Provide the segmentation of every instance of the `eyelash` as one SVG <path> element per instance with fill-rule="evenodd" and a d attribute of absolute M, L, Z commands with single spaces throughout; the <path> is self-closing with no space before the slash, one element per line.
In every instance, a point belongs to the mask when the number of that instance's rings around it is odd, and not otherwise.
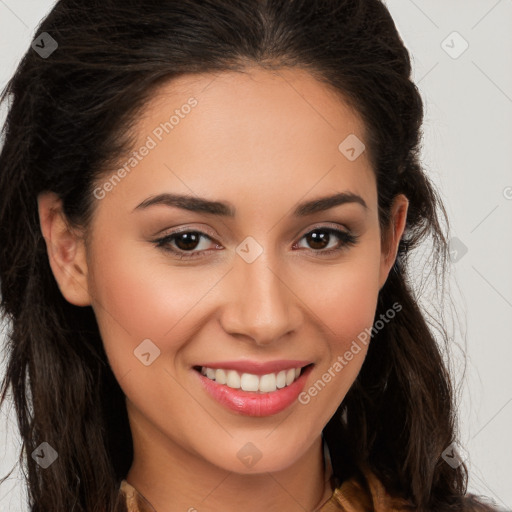
<path fill-rule="evenodd" d="M 154 241 L 155 246 L 171 253 L 179 259 L 195 259 L 205 257 L 205 251 L 185 251 L 173 248 L 169 245 L 177 236 L 185 234 L 197 234 L 212 241 L 214 240 L 207 234 L 198 230 L 184 230 L 182 231 L 174 232 Z M 345 231 L 329 227 L 316 227 L 303 235 L 301 239 L 317 231 L 321 231 L 326 232 L 331 235 L 333 234 L 340 239 L 341 243 L 340 247 L 323 250 L 318 250 L 310 249 L 312 252 L 320 254 L 322 256 L 327 256 L 347 250 L 348 248 L 357 244 L 359 237 Z"/>

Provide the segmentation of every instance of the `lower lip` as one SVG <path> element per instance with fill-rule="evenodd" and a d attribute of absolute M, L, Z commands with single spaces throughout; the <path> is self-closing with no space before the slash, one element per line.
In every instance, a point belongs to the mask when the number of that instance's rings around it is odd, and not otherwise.
<path fill-rule="evenodd" d="M 193 370 L 198 376 L 202 385 L 209 394 L 219 403 L 236 412 L 244 415 L 260 417 L 273 415 L 283 411 L 294 403 L 303 389 L 307 378 L 312 369 L 312 364 L 304 369 L 299 377 L 290 385 L 270 393 L 248 392 L 238 389 L 230 388 L 229 386 L 220 384 L 204 376 L 195 370 Z"/>

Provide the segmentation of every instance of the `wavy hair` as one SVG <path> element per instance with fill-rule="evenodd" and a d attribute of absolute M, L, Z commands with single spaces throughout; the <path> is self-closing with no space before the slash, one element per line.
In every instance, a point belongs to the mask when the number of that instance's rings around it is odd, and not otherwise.
<path fill-rule="evenodd" d="M 369 466 L 388 490 L 409 500 L 418 511 L 488 510 L 476 497 L 467 496 L 467 466 L 453 468 L 442 459 L 442 453 L 456 438 L 455 389 L 443 353 L 450 343 L 442 325 L 438 326 L 439 341 L 419 304 L 410 273 L 409 254 L 421 244 L 432 242 L 432 277 L 443 282 L 447 260 L 446 211 L 418 158 L 424 105 L 412 78 L 410 56 L 385 5 L 377 0 L 109 0 L 60 0 L 37 29 L 37 34 L 47 32 L 59 45 L 46 59 L 30 47 L 3 92 L 0 101 L 8 107 L 0 160 L 0 254 L 1 308 L 9 327 L 6 338 L 7 366 L 0 404 L 11 390 L 23 445 L 18 461 L 25 464 L 31 512 L 58 511 L 88 512 L 126 510 L 119 498 L 119 485 L 131 465 L 133 450 L 124 395 L 109 366 L 92 308 L 74 306 L 63 298 L 52 273 L 38 219 L 37 196 L 42 191 L 54 191 L 62 200 L 65 214 L 72 226 L 87 227 L 94 209 L 93 185 L 131 145 L 136 118 L 160 85 L 184 74 L 243 70 L 255 65 L 265 69 L 301 68 L 332 89 L 359 114 L 366 128 L 367 150 L 376 176 L 381 234 L 387 230 L 392 199 L 402 192 L 410 200 L 407 222 L 394 265 L 377 301 L 376 320 L 397 301 L 403 309 L 386 327 L 373 335 L 361 372 L 323 432 L 331 453 L 334 474 L 342 480 Z M 42 470 L 29 455 L 44 441 L 57 450 L 59 463 Z"/>

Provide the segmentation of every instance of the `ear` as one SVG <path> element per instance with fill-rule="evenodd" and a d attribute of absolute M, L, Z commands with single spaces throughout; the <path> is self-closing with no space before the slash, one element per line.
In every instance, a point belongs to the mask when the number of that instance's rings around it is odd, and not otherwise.
<path fill-rule="evenodd" d="M 51 268 L 60 290 L 65 299 L 72 304 L 79 306 L 86 306 L 91 304 L 88 288 L 87 276 L 88 272 L 86 260 L 85 244 L 79 233 L 71 227 L 63 211 L 62 202 L 56 193 L 50 192 L 42 192 L 37 199 L 41 231 L 45 240 Z"/>
<path fill-rule="evenodd" d="M 382 246 L 381 259 L 379 282 L 379 289 L 382 289 L 386 281 L 392 267 L 395 262 L 398 250 L 398 246 L 403 234 L 405 227 L 409 202 L 405 195 L 399 193 L 395 198 L 391 207 L 391 216 L 388 230 L 384 233 Z"/>

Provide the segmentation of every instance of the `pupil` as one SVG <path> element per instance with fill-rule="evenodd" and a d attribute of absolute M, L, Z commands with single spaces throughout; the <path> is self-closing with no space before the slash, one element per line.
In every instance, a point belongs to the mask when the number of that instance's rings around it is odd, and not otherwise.
<path fill-rule="evenodd" d="M 316 230 L 318 231 L 311 232 L 308 236 L 309 238 L 308 242 L 312 248 L 318 249 L 322 249 L 328 245 L 328 241 L 329 233 L 325 231 Z M 314 245 L 316 244 L 321 244 L 318 246 Z"/>
<path fill-rule="evenodd" d="M 197 245 L 199 238 L 198 233 L 183 233 L 178 236 L 176 240 L 176 244 L 179 249 L 185 250 L 190 249 L 194 249 Z"/>

